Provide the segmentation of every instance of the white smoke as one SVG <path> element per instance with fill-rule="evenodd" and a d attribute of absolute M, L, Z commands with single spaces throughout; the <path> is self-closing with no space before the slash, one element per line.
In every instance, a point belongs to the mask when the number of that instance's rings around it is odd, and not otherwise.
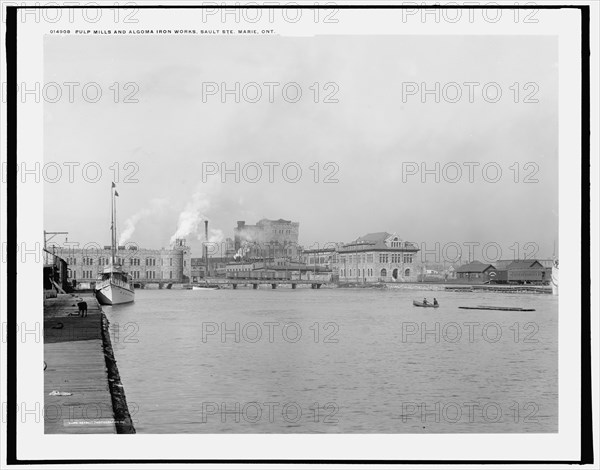
<path fill-rule="evenodd" d="M 150 207 L 142 209 L 130 217 L 125 222 L 125 228 L 121 231 L 118 243 L 119 246 L 122 246 L 130 240 L 136 228 L 137 223 L 142 219 L 156 213 L 164 208 L 167 200 L 161 199 L 154 199 L 150 201 Z"/>
<path fill-rule="evenodd" d="M 175 243 L 176 239 L 186 238 L 190 235 L 195 234 L 199 240 L 203 237 L 203 229 L 202 225 L 204 220 L 206 220 L 205 213 L 209 209 L 210 205 L 208 198 L 202 193 L 193 194 L 192 201 L 187 203 L 184 209 L 179 215 L 176 232 L 171 236 L 170 241 L 171 245 Z"/>
<path fill-rule="evenodd" d="M 223 231 L 219 229 L 210 229 L 210 234 L 208 240 L 209 243 L 213 243 L 217 244 L 222 243 L 225 237 Z"/>
<path fill-rule="evenodd" d="M 234 256 L 234 260 L 239 261 L 250 251 L 250 244 L 249 237 L 243 237 L 249 240 L 244 240 Z"/>

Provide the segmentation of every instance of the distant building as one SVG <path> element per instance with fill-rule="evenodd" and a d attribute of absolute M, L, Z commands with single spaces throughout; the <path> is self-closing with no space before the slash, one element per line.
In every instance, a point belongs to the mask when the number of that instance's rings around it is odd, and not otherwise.
<path fill-rule="evenodd" d="M 494 261 L 494 265 L 498 271 L 506 270 L 507 266 L 514 262 L 516 260 L 512 259 L 504 259 L 500 260 L 501 259 Z"/>
<path fill-rule="evenodd" d="M 524 284 L 529 283 L 547 283 L 550 279 L 548 271 L 538 260 L 530 259 L 528 260 L 517 260 L 507 265 L 504 270 L 499 271 L 498 281 L 501 282 Z"/>
<path fill-rule="evenodd" d="M 279 258 L 298 259 L 299 253 L 298 241 L 299 231 L 299 223 L 281 219 L 276 220 L 262 219 L 255 225 L 246 225 L 244 221 L 238 221 L 237 225 L 234 229 L 234 247 L 236 251 L 236 258 L 251 259 L 274 258 Z"/>
<path fill-rule="evenodd" d="M 338 248 L 337 255 L 333 259 L 334 268 L 339 276 L 340 282 L 361 282 L 365 283 L 382 282 L 413 282 L 417 281 L 419 273 L 417 269 L 417 253 L 419 249 L 415 243 L 402 240 L 398 235 L 385 232 L 377 232 L 368 234 Z"/>
<path fill-rule="evenodd" d="M 184 239 L 178 239 L 173 247 L 169 249 L 162 248 L 158 250 L 119 246 L 115 256 L 116 263 L 122 266 L 132 277 L 133 281 L 175 283 L 189 282 L 191 271 L 191 251 Z M 99 273 L 111 262 L 111 247 L 106 245 L 103 249 L 96 247 L 77 249 L 55 246 L 54 253 L 64 259 L 67 263 L 67 273 L 70 280 L 75 280 L 79 283 L 88 283 L 95 282 Z"/>
<path fill-rule="evenodd" d="M 303 249 L 300 255 L 300 261 L 305 264 L 309 268 L 320 268 L 326 270 L 332 270 L 337 260 L 337 255 L 339 248 L 344 244 L 337 244 L 326 248 L 310 249 Z"/>
<path fill-rule="evenodd" d="M 218 276 L 224 274 L 227 265 L 233 258 L 233 256 L 229 257 L 209 257 L 209 276 L 206 275 L 206 262 L 204 258 L 191 258 L 191 282 L 198 282 L 206 277 Z"/>
<path fill-rule="evenodd" d="M 496 268 L 491 264 L 481 262 L 476 260 L 461 266 L 456 269 L 456 278 L 458 282 L 467 282 L 471 284 L 482 284 L 488 282 L 496 277 Z"/>

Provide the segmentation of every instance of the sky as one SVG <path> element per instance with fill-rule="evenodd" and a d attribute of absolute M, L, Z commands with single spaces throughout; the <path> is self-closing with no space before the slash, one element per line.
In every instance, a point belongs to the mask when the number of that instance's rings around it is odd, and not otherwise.
<path fill-rule="evenodd" d="M 388 231 L 428 249 L 457 243 L 466 252 L 466 243 L 497 244 L 506 260 L 532 242 L 539 257 L 551 257 L 558 234 L 558 67 L 557 38 L 549 36 L 354 36 L 296 37 L 264 36 L 91 36 L 45 37 L 45 82 L 97 83 L 103 94 L 98 103 L 87 102 L 77 87 L 72 103 L 65 98 L 44 105 L 44 162 L 80 162 L 72 182 L 65 176 L 44 186 L 45 230 L 69 232 L 69 242 L 110 244 L 110 184 L 116 180 L 118 193 L 118 229 L 121 239 L 148 248 L 168 247 L 174 236 L 182 235 L 200 257 L 204 218 L 209 220 L 212 242 L 231 236 L 238 219 L 252 225 L 262 218 L 293 220 L 300 223 L 300 243 L 307 246 L 329 242 L 348 242 L 366 233 Z M 260 83 L 263 96 L 257 104 L 205 93 L 210 82 L 234 88 L 234 84 Z M 212 162 L 233 169 L 239 163 L 241 181 L 204 172 Z M 432 90 L 437 82 L 441 89 L 452 81 L 460 85 L 461 99 L 453 103 L 456 89 L 449 85 L 436 103 L 434 94 L 421 97 L 422 84 Z M 281 91 L 284 84 L 295 82 L 302 88 L 302 96 L 296 103 L 286 102 Z M 80 169 L 91 161 L 103 171 L 97 182 L 86 181 Z M 258 182 L 251 164 L 245 181 L 241 169 L 253 161 L 264 170 Z M 498 87 L 503 94 L 495 104 L 483 98 L 482 85 L 493 82 L 485 96 L 492 102 Z M 439 183 L 432 172 L 422 181 L 421 164 L 434 171 L 439 164 Z M 269 102 L 267 82 L 277 82 L 273 102 Z M 476 82 L 472 101 L 465 82 Z M 269 168 L 264 162 L 278 162 L 269 181 Z M 334 91 L 335 103 L 325 103 L 325 96 Z M 303 170 L 298 182 L 291 182 L 298 167 Z M 132 91 L 137 103 L 123 102 Z M 415 83 L 416 95 L 403 94 Z M 317 81 L 318 99 L 310 88 Z M 114 82 L 120 92 L 115 104 Z M 495 184 L 496 168 L 503 172 Z M 250 100 L 256 88 L 247 88 Z M 469 163 L 474 177 L 469 181 Z"/>

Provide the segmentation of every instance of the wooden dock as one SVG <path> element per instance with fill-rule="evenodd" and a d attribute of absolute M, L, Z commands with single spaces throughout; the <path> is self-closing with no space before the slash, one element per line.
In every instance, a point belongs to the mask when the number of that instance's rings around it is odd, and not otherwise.
<path fill-rule="evenodd" d="M 59 294 L 57 298 L 44 300 L 44 417 L 45 433 L 52 434 L 71 433 L 75 434 L 135 432 L 127 412 L 124 420 L 122 413 L 115 413 L 115 397 L 112 388 L 115 374 L 106 366 L 115 363 L 106 328 L 107 322 L 95 298 L 90 294 Z M 82 299 L 88 303 L 88 317 L 78 317 L 78 299 Z"/>
<path fill-rule="evenodd" d="M 208 278 L 205 282 L 209 285 L 217 287 L 230 287 L 236 290 L 238 286 L 250 286 L 254 289 L 258 289 L 260 285 L 270 286 L 273 290 L 282 285 L 290 286 L 294 290 L 298 286 L 309 286 L 313 289 L 320 289 L 322 285 L 328 284 L 330 281 L 323 279 L 288 279 L 266 278 L 260 279 L 232 278 Z M 205 281 L 198 283 L 201 287 Z"/>
<path fill-rule="evenodd" d="M 443 290 L 454 292 L 484 292 L 507 293 L 527 293 L 548 294 L 552 294 L 551 286 L 525 285 L 503 285 L 493 284 L 469 285 L 471 284 L 463 285 L 454 285 L 445 285 Z"/>

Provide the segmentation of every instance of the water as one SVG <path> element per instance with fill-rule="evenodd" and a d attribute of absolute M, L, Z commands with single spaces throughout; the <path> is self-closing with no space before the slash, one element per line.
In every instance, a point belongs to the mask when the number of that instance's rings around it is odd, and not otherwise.
<path fill-rule="evenodd" d="M 110 321 L 113 347 L 137 433 L 453 433 L 558 432 L 558 300 L 551 295 L 435 292 L 398 289 L 381 290 L 361 289 L 263 289 L 246 289 L 209 291 L 137 290 L 134 304 L 104 308 Z M 461 305 L 506 305 L 536 308 L 536 312 L 508 312 L 457 309 Z M 431 300 L 434 294 L 442 306 L 436 310 L 412 307 L 412 299 L 421 300 L 425 294 Z"/>

